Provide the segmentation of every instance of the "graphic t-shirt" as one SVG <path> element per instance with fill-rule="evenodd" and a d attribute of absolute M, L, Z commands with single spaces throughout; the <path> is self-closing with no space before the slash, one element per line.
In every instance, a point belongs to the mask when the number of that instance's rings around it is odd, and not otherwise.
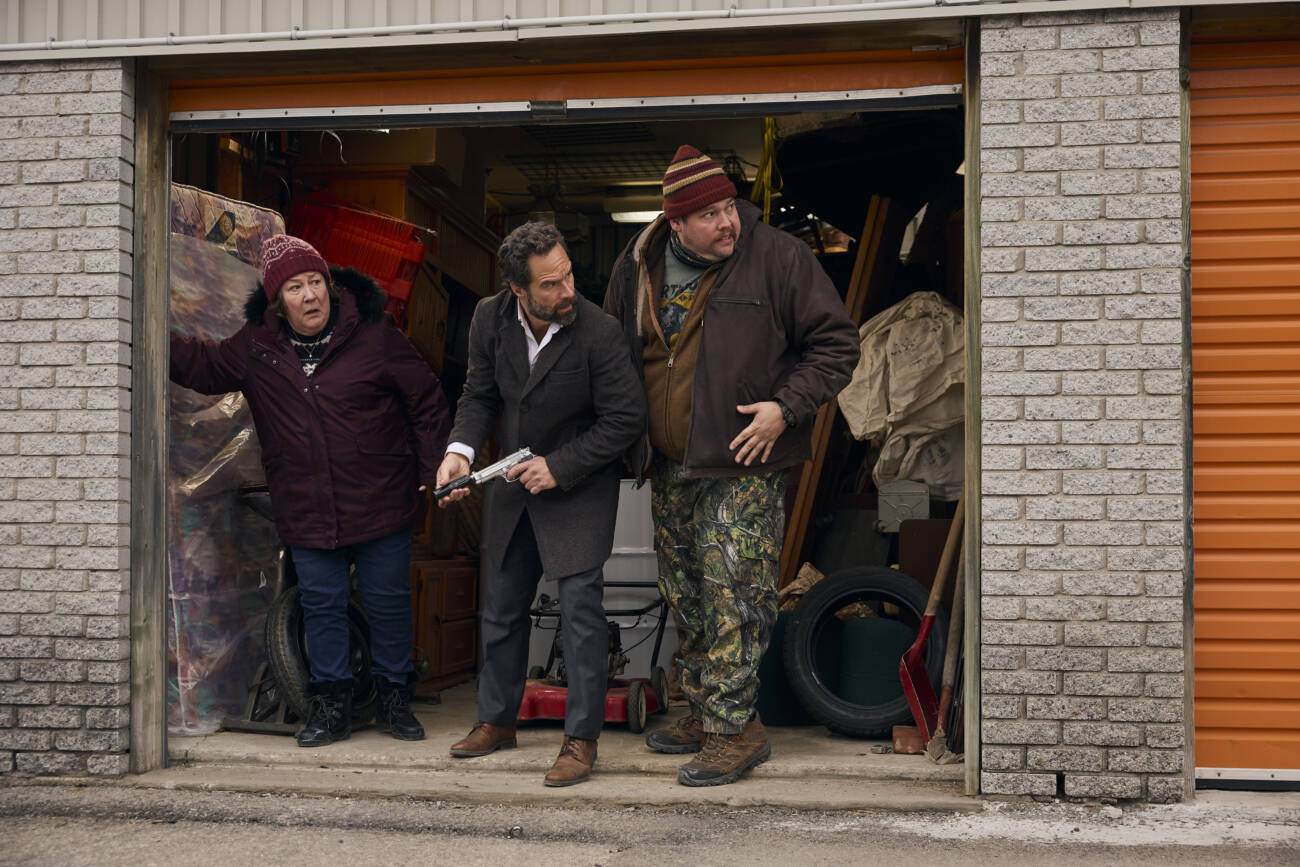
<path fill-rule="evenodd" d="M 657 316 L 666 341 L 670 349 L 674 349 L 684 321 L 694 301 L 701 278 L 709 267 L 708 262 L 702 265 L 683 259 L 677 243 L 670 243 L 665 258 L 664 281 Z M 671 240 L 676 241 L 675 234 Z"/>

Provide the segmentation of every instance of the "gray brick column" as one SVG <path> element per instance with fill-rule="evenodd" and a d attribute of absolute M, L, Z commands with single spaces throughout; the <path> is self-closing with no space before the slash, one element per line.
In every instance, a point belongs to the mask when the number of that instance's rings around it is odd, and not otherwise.
<path fill-rule="evenodd" d="M 982 791 L 992 794 L 1030 794 L 1179 800 L 1183 797 L 1184 723 L 1183 617 L 1185 488 L 1182 348 L 1179 41 L 1177 9 L 1027 15 L 985 19 L 981 27 L 982 487 Z"/>
<path fill-rule="evenodd" d="M 125 772 L 129 714 L 128 545 L 133 97 L 129 63 L 112 60 L 0 64 L 0 772 L 119 774 Z"/>

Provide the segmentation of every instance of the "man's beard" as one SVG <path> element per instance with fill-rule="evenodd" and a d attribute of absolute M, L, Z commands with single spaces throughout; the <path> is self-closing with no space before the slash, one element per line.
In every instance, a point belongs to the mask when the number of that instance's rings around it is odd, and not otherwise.
<path fill-rule="evenodd" d="M 530 293 L 526 292 L 524 301 L 527 312 L 533 317 L 541 321 L 557 323 L 562 327 L 572 324 L 576 317 L 576 303 L 572 303 L 569 309 L 563 313 L 557 313 L 554 308 L 544 308 L 535 303 Z"/>

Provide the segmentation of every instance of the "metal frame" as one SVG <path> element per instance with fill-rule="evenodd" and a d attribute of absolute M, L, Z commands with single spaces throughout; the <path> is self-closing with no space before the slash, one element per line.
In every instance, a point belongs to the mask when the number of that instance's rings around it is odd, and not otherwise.
<path fill-rule="evenodd" d="M 1230 782 L 1258 782 L 1262 781 L 1281 782 L 1300 782 L 1300 769 L 1278 769 L 1274 770 L 1254 768 L 1228 768 L 1196 767 L 1192 775 L 1193 781 L 1200 780 Z"/>
<path fill-rule="evenodd" d="M 522 101 L 445 104 L 412 104 L 377 106 L 350 106 L 173 112 L 170 117 L 173 132 L 230 131 L 271 128 L 315 129 L 325 122 L 335 129 L 351 125 L 371 125 L 379 118 L 389 127 L 424 127 L 435 125 L 605 120 L 653 117 L 716 116 L 720 108 L 729 116 L 769 114 L 808 106 L 817 110 L 851 110 L 868 106 L 874 109 L 959 106 L 962 98 L 962 84 L 864 90 L 593 99 L 574 99 L 545 103 Z"/>
<path fill-rule="evenodd" d="M 386 127 L 413 127 L 436 126 L 470 123 L 515 123 L 531 118 L 533 105 L 527 101 L 474 103 L 371 106 L 350 106 L 271 109 L 238 109 L 211 111 L 177 111 L 170 115 L 171 129 L 175 132 L 229 132 L 259 129 L 315 129 L 327 125 L 331 128 L 346 128 L 350 126 L 373 126 L 376 120 L 381 120 Z"/>
<path fill-rule="evenodd" d="M 671 111 L 673 118 L 688 114 L 712 113 L 722 107 L 730 113 L 766 114 L 774 109 L 801 109 L 806 106 L 825 111 L 860 107 L 863 102 L 869 102 L 873 108 L 924 108 L 960 105 L 962 87 L 959 83 L 899 88 L 841 91 L 748 94 L 730 94 L 644 98 L 575 99 L 566 102 L 569 118 L 583 118 L 617 110 L 627 112 L 629 117 L 640 117 L 646 111 Z"/>

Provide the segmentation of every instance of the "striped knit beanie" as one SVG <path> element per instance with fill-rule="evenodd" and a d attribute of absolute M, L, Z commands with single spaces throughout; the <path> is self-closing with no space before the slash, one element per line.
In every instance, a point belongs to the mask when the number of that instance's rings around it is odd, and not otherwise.
<path fill-rule="evenodd" d="M 274 301 L 282 286 L 289 278 L 301 273 L 314 271 L 322 273 L 328 282 L 330 277 L 329 266 L 320 254 L 308 242 L 293 236 L 278 234 L 266 239 L 261 247 L 262 263 L 263 289 L 269 300 Z"/>
<path fill-rule="evenodd" d="M 663 182 L 664 207 L 663 211 L 666 217 L 673 219 L 684 217 L 708 205 L 738 195 L 734 185 L 717 162 L 690 145 L 682 145 L 677 151 L 665 174 Z"/>

